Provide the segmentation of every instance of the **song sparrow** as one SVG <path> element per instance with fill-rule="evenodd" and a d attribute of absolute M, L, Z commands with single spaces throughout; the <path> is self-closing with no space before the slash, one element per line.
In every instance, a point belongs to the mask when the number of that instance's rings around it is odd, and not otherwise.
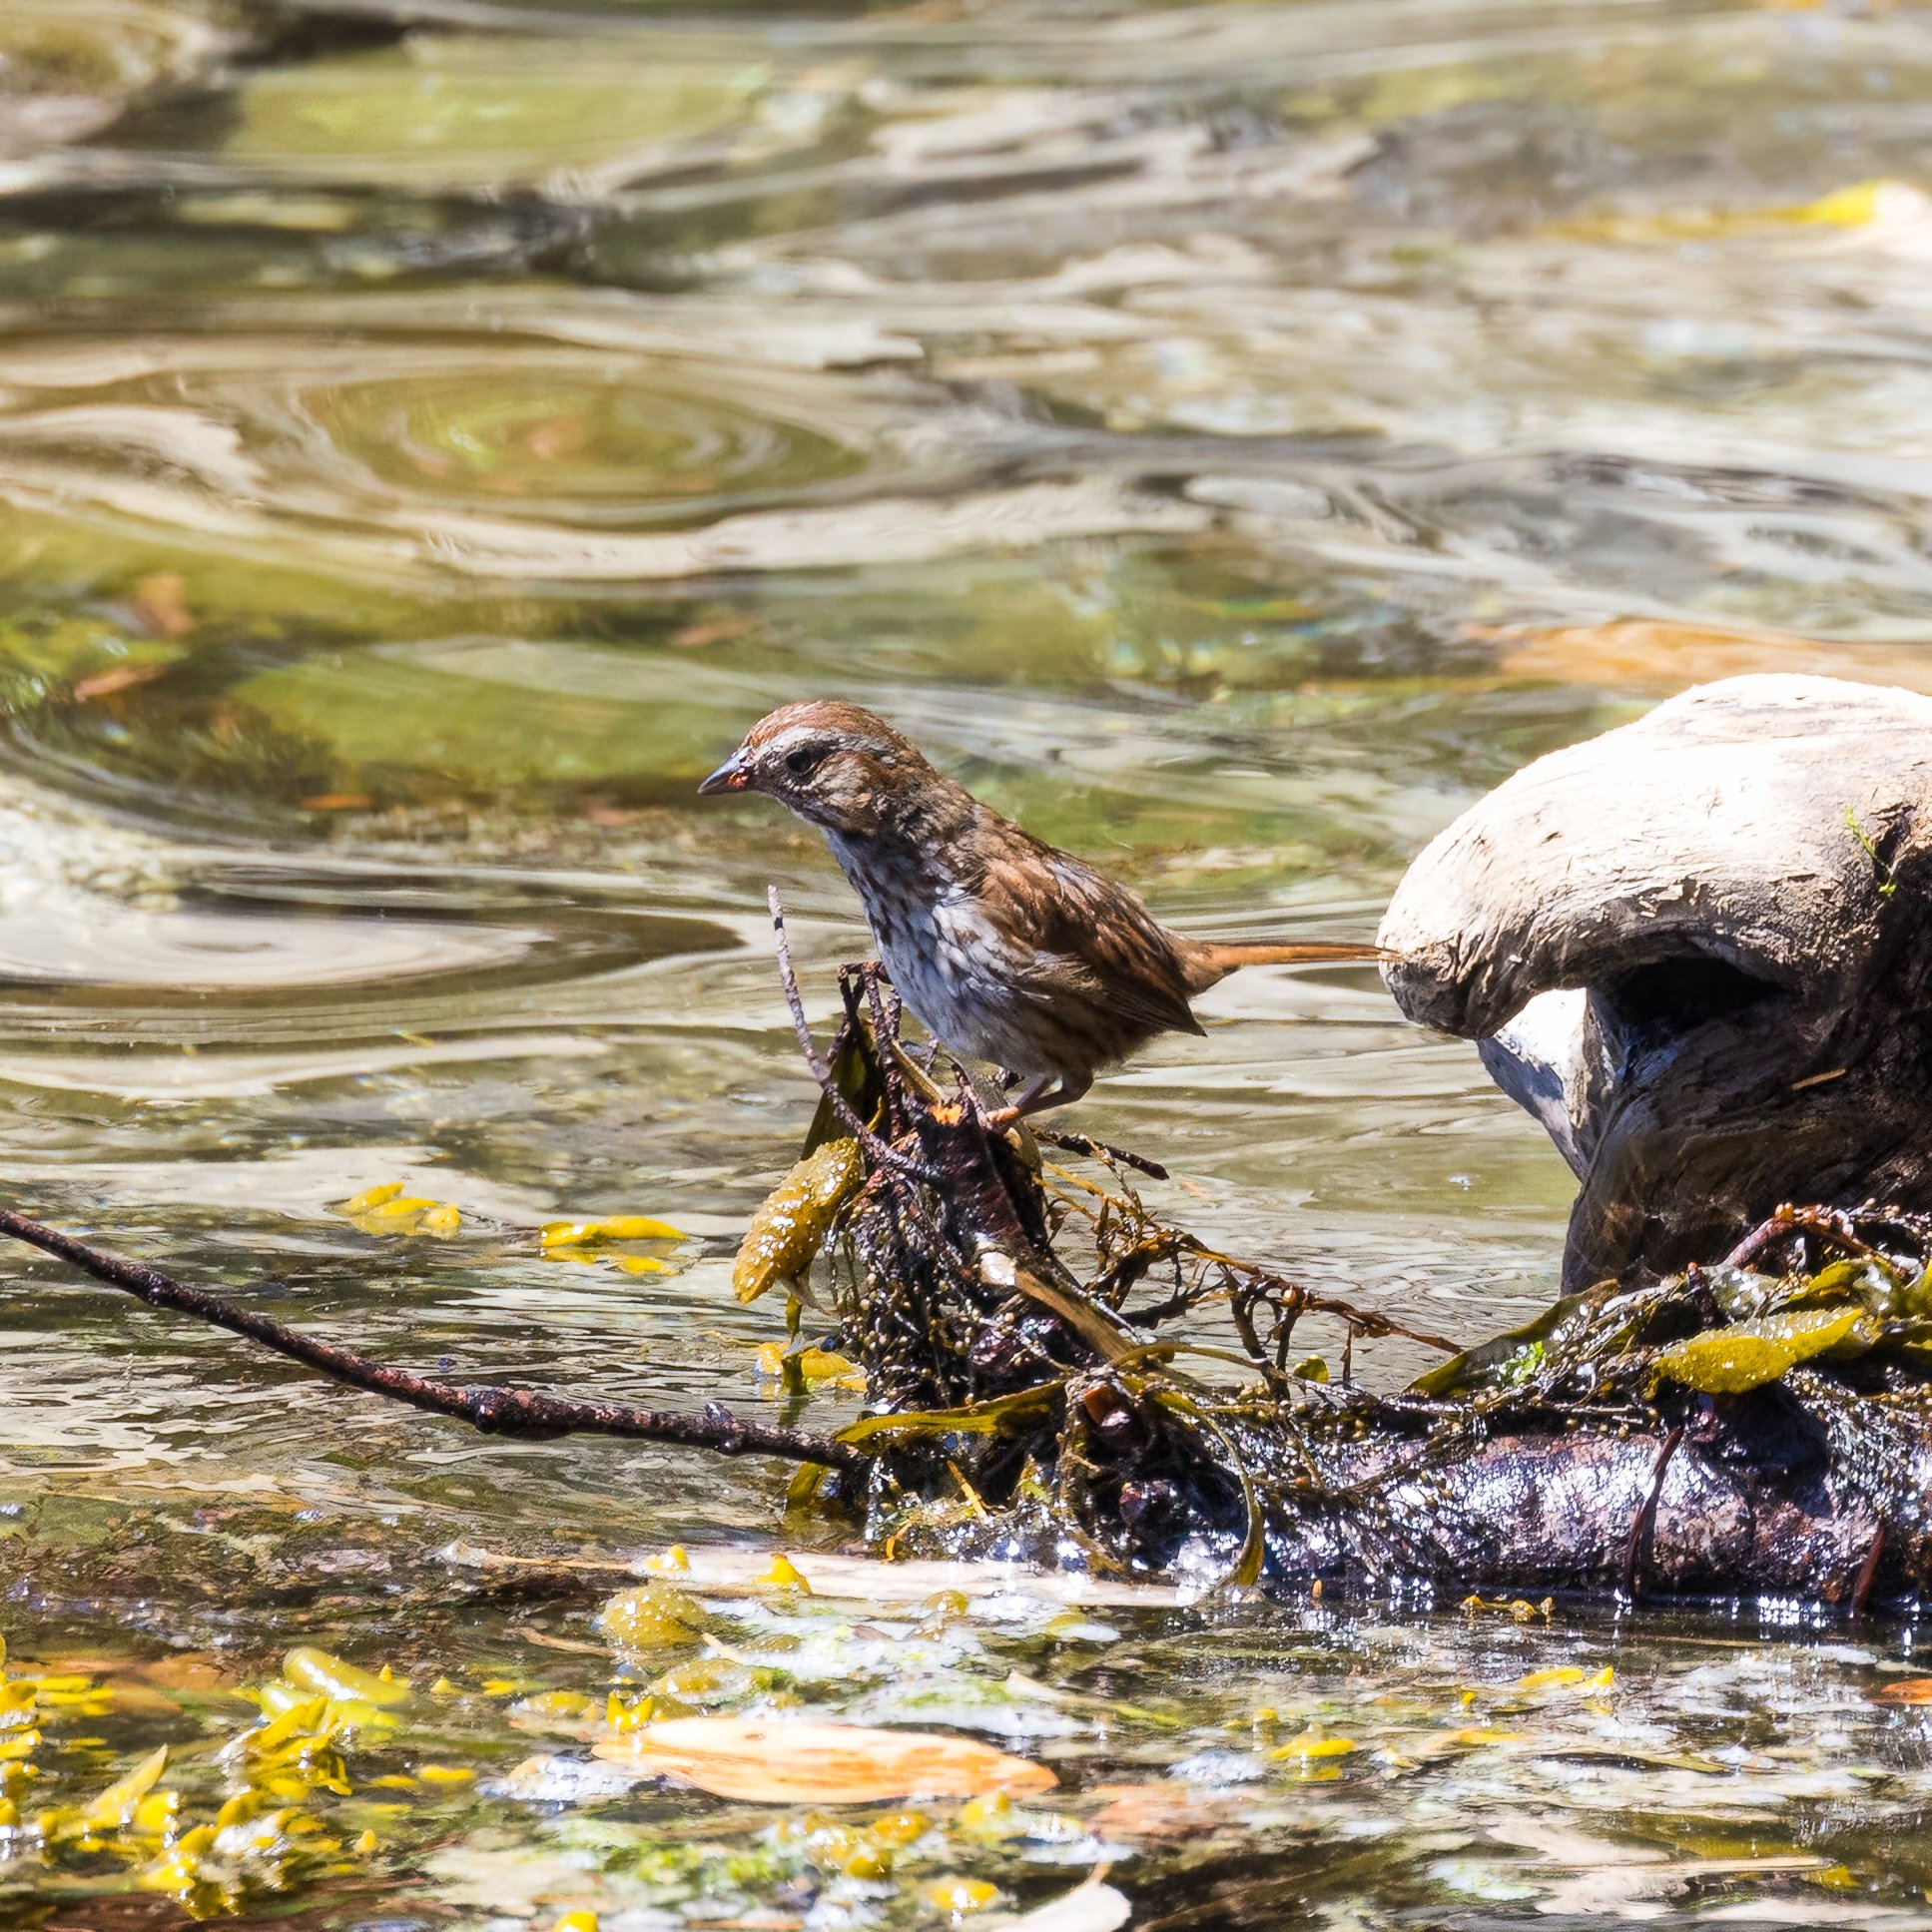
<path fill-rule="evenodd" d="M 1043 843 L 979 802 L 881 718 L 848 702 L 810 701 L 783 706 L 753 726 L 736 752 L 699 787 L 700 795 L 752 791 L 771 797 L 823 831 L 833 854 L 861 898 L 882 961 L 908 1007 L 942 1044 L 995 1063 L 1025 1085 L 1013 1104 L 989 1117 L 995 1126 L 1080 1097 L 1100 1068 L 1121 1059 L 1164 1030 L 1202 1033 L 1188 1001 L 1241 966 L 1362 962 L 1386 957 L 1375 947 L 1349 944 L 1216 943 L 1187 938 L 1158 923 L 1135 895 L 1080 860 Z"/>

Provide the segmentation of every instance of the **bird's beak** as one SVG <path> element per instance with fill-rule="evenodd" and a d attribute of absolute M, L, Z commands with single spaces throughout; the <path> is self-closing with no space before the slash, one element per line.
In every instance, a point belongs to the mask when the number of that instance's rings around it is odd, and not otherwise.
<path fill-rule="evenodd" d="M 741 748 L 697 787 L 698 796 L 711 796 L 723 793 L 739 792 L 749 788 L 751 777 L 744 762 Z"/>

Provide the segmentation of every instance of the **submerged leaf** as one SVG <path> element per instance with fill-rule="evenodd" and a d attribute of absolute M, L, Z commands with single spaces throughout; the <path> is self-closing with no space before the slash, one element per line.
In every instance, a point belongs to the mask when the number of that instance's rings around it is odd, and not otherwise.
<path fill-rule="evenodd" d="M 112 1784 L 85 1805 L 81 1812 L 81 1823 L 92 1829 L 119 1829 L 132 1820 L 141 1802 L 157 1782 L 168 1762 L 169 1750 L 165 1744 L 158 1747 L 131 1771 Z"/>
<path fill-rule="evenodd" d="M 1111 1886 L 1091 1878 L 1071 1890 L 1011 1921 L 1009 1932 L 1114 1932 L 1127 1924 L 1132 1915 L 1130 1903 L 1123 1894 Z"/>
<path fill-rule="evenodd" d="M 928 1904 L 943 1914 L 956 1918 L 988 1908 L 997 1902 L 1000 1895 L 997 1887 L 987 1881 L 950 1874 L 921 1888 L 921 1895 Z"/>
<path fill-rule="evenodd" d="M 620 1594 L 607 1602 L 597 1615 L 598 1628 L 613 1645 L 622 1651 L 635 1651 L 696 1642 L 704 1621 L 703 1611 L 692 1600 L 662 1584 L 650 1583 Z"/>
<path fill-rule="evenodd" d="M 364 1670 L 316 1647 L 302 1646 L 290 1651 L 283 1666 L 287 1680 L 305 1690 L 341 1703 L 358 1702 L 383 1707 L 397 1706 L 409 1699 L 411 1684 L 385 1671 L 380 1674 Z"/>
<path fill-rule="evenodd" d="M 717 1796 L 767 1803 L 856 1803 L 920 1797 L 963 1797 L 990 1791 L 1030 1793 L 1054 1787 L 1055 1774 L 1043 1765 L 1008 1755 L 974 1740 L 939 1733 L 804 1721 L 699 1717 L 677 1719 L 595 1745 L 598 1757 L 632 1765 L 646 1773 L 671 1775 Z"/>
<path fill-rule="evenodd" d="M 1871 1700 L 1879 1703 L 1914 1706 L 1932 1704 L 1932 1677 L 1917 1676 L 1896 1679 L 1869 1692 Z"/>

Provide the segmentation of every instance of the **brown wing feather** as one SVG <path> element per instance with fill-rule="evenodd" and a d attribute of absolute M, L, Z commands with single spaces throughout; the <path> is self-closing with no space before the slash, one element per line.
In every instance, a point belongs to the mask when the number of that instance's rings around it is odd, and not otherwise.
<path fill-rule="evenodd" d="M 983 845 L 984 868 L 975 886 L 990 911 L 1008 931 L 1021 934 L 1043 956 L 1038 968 L 1048 976 L 1062 961 L 1062 989 L 1084 991 L 1122 1039 L 1107 1057 L 1129 1050 L 1134 1037 L 1172 1029 L 1197 1034 L 1203 1030 L 1188 1006 L 1188 969 L 1172 936 L 1132 894 L 1081 861 L 1002 821 Z"/>

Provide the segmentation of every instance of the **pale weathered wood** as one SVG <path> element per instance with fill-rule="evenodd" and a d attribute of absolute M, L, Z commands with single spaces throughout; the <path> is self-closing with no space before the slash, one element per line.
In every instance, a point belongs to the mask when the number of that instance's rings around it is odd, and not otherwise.
<path fill-rule="evenodd" d="M 1497 1082 L 1542 1119 L 1583 1181 L 1565 1258 L 1569 1284 L 1713 1256 L 1781 1200 L 1932 1202 L 1932 699 L 1909 692 L 1810 677 L 1756 675 L 1695 688 L 1623 728 L 1534 762 L 1464 814 L 1419 856 L 1394 895 L 1378 939 L 1406 957 L 1388 975 L 1402 1008 L 1421 1022 L 1479 1040 Z"/>

